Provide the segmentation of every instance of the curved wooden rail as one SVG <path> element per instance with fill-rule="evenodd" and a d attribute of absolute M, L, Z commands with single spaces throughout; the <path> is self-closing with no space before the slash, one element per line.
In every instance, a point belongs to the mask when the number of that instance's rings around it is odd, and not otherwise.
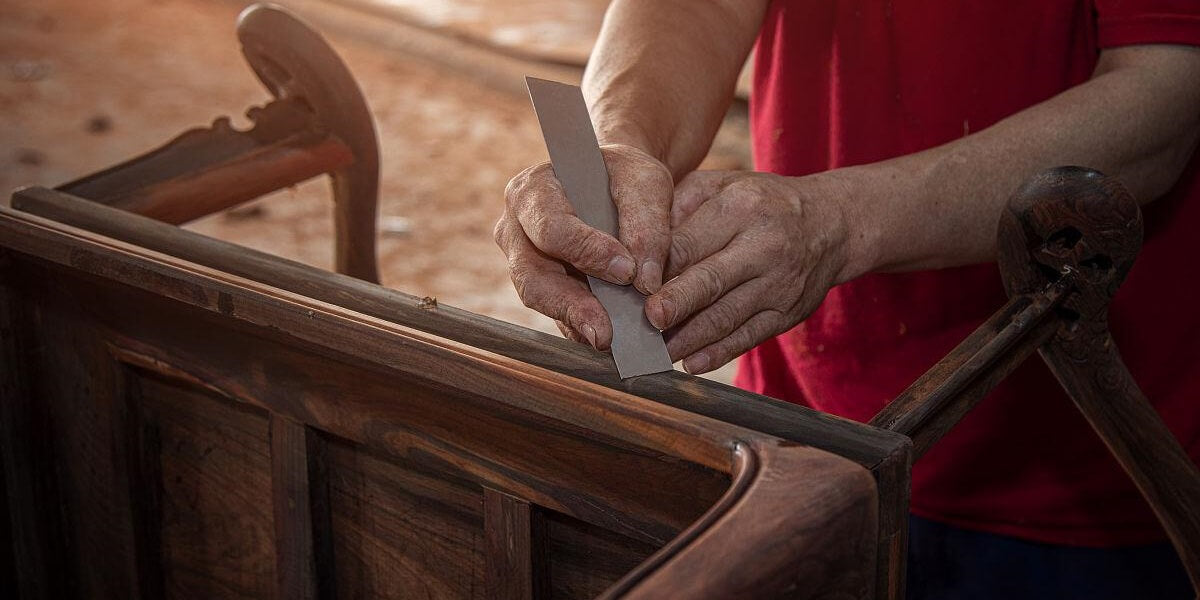
<path fill-rule="evenodd" d="M 801 598 L 866 598 L 874 596 L 875 531 L 878 519 L 875 484 L 870 474 L 845 460 L 812 448 L 782 443 L 756 447 L 739 443 L 735 448 L 734 482 L 728 492 L 700 519 L 602 595 L 601 599 L 653 599 L 673 597 L 710 600 L 776 597 Z"/>

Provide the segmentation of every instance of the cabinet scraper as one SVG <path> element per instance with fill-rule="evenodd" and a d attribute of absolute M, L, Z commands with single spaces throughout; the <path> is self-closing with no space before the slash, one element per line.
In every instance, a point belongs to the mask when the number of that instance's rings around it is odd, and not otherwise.
<path fill-rule="evenodd" d="M 528 77 L 526 82 L 543 134 L 554 170 L 574 211 L 584 223 L 614 237 L 618 235 L 617 210 L 611 199 L 608 174 L 580 87 Z M 645 297 L 633 285 L 620 286 L 588 275 L 590 289 L 607 311 L 613 326 L 612 353 L 621 379 L 672 370 L 672 364 L 661 333 L 649 323 L 644 314 Z"/>

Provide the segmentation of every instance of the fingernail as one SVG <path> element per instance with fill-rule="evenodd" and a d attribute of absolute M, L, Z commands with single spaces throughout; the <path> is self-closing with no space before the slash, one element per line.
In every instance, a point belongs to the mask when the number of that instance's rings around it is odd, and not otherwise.
<path fill-rule="evenodd" d="M 691 374 L 700 374 L 706 372 L 710 369 L 710 359 L 707 354 L 703 352 L 699 352 L 689 357 L 683 362 L 683 366 L 686 371 Z"/>
<path fill-rule="evenodd" d="M 662 277 L 662 270 L 661 265 L 656 261 L 651 259 L 643 262 L 638 274 L 638 289 L 645 294 L 652 294 L 658 292 L 661 287 Z"/>
<path fill-rule="evenodd" d="M 596 349 L 596 333 L 593 327 L 587 324 L 580 325 L 580 331 L 585 338 L 592 347 Z"/>
<path fill-rule="evenodd" d="M 669 317 L 668 314 L 673 314 L 674 308 L 674 304 L 671 300 L 657 296 L 653 296 L 647 302 L 647 318 L 653 326 L 660 330 L 666 329 Z"/>
<path fill-rule="evenodd" d="M 608 266 L 608 274 L 615 280 L 621 283 L 628 283 L 633 279 L 636 269 L 634 262 L 630 258 L 623 256 L 617 256 L 611 260 Z"/>

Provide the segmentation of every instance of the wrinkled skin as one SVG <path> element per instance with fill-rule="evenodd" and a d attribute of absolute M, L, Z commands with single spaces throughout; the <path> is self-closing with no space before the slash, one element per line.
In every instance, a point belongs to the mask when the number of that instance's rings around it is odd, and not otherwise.
<path fill-rule="evenodd" d="M 494 231 L 495 241 L 505 253 L 514 286 L 525 305 L 554 319 L 565 335 L 577 341 L 585 341 L 600 351 L 610 348 L 613 332 L 607 313 L 588 289 L 583 273 L 617 284 L 632 284 L 645 294 L 659 290 L 670 243 L 669 226 L 673 184 L 671 174 L 659 161 L 631 146 L 615 144 L 601 147 L 609 174 L 611 195 L 618 210 L 619 240 L 586 225 L 573 212 L 548 161 L 530 167 L 512 179 L 505 190 L 506 208 Z"/>
<path fill-rule="evenodd" d="M 839 194 L 837 187 L 819 177 L 795 178 L 744 171 L 720 172 L 697 171 L 686 176 L 675 189 L 672 213 L 672 238 L 665 285 L 647 299 L 646 314 L 652 324 L 668 332 L 668 350 L 691 373 L 702 373 L 720 367 L 764 340 L 790 329 L 816 309 L 845 266 L 844 244 L 848 235 L 844 217 L 828 196 Z"/>
<path fill-rule="evenodd" d="M 506 209 L 495 230 L 496 241 L 508 258 L 513 282 L 525 305 L 555 319 L 565 336 L 603 350 L 611 345 L 612 329 L 603 307 L 589 291 L 582 273 L 620 284 L 632 284 L 647 295 L 646 314 L 651 323 L 667 332 L 668 350 L 692 374 L 714 370 L 769 337 L 791 328 L 815 309 L 838 278 L 845 264 L 843 248 L 848 232 L 838 203 L 828 201 L 843 194 L 834 179 L 821 177 L 793 178 L 743 171 L 690 173 L 676 187 L 663 164 L 631 146 L 610 145 L 602 148 L 610 175 L 610 189 L 620 217 L 619 240 L 588 227 L 574 215 L 548 162 L 536 165 L 515 176 L 506 190 Z"/>

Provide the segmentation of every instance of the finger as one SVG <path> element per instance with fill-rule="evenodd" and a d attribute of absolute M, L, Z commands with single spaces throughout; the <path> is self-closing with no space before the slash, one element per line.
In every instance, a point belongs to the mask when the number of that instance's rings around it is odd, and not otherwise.
<path fill-rule="evenodd" d="M 617 209 L 619 241 L 630 251 L 638 267 L 633 285 L 645 294 L 655 293 L 661 287 L 664 266 L 666 262 L 670 243 L 670 217 L 673 183 L 671 174 L 663 164 L 643 152 L 622 146 L 608 146 L 603 149 L 608 166 L 612 199 Z"/>
<path fill-rule="evenodd" d="M 737 234 L 741 228 L 741 219 L 730 215 L 725 206 L 727 200 L 719 199 L 703 202 L 688 219 L 672 231 L 669 255 L 665 277 L 668 281 L 679 275 L 691 266 L 725 248 Z"/>
<path fill-rule="evenodd" d="M 728 180 L 737 172 L 725 171 L 694 171 L 687 175 L 674 187 L 670 218 L 670 223 L 673 230 L 689 219 L 704 202 L 716 195 L 726 186 Z"/>
<path fill-rule="evenodd" d="M 612 334 L 611 323 L 606 311 L 588 288 L 586 283 L 568 273 L 564 265 L 540 253 L 526 237 L 518 224 L 511 220 L 502 220 L 497 226 L 496 235 L 509 260 L 509 270 L 515 288 L 524 305 L 566 325 L 580 334 L 596 349 L 603 350 L 611 346 Z"/>
<path fill-rule="evenodd" d="M 669 329 L 698 311 L 712 304 L 732 289 L 759 274 L 764 267 L 759 265 L 753 242 L 741 242 L 738 237 L 726 248 L 691 266 L 677 277 L 667 282 L 658 293 L 650 296 L 646 301 L 645 313 L 650 323 L 662 330 Z"/>
<path fill-rule="evenodd" d="M 684 369 L 691 374 L 698 375 L 714 370 L 743 354 L 763 341 L 783 331 L 785 321 L 781 312 L 769 310 L 757 313 L 726 337 L 685 358 L 683 362 Z"/>
<path fill-rule="evenodd" d="M 586 338 L 561 321 L 555 320 L 554 322 L 564 337 L 571 340 L 579 343 L 590 344 Z"/>
<path fill-rule="evenodd" d="M 769 283 L 764 278 L 755 278 L 736 287 L 712 304 L 685 321 L 667 335 L 667 347 L 673 362 L 692 355 L 703 348 L 729 336 L 741 325 L 766 308 L 768 302 L 772 299 L 769 293 Z"/>
<path fill-rule="evenodd" d="M 561 185 L 547 162 L 526 170 L 511 180 L 505 192 L 509 212 L 515 216 L 528 240 L 544 254 L 567 262 L 587 274 L 621 285 L 630 284 L 636 273 L 636 264 L 630 252 L 612 236 L 589 226 L 579 219 L 565 197 Z"/>

